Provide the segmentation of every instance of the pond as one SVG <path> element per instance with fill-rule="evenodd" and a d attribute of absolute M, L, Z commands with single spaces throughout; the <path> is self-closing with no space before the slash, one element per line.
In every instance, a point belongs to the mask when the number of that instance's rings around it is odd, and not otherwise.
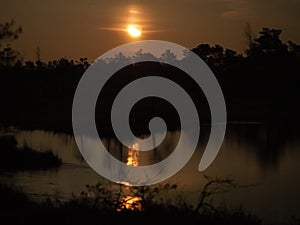
<path fill-rule="evenodd" d="M 269 126 L 259 123 L 230 123 L 227 128 L 225 139 L 217 157 L 210 167 L 202 173 L 197 170 L 206 142 L 204 137 L 199 143 L 194 155 L 185 167 L 169 179 L 163 183 L 177 184 L 179 193 L 187 203 L 195 204 L 205 181 L 204 174 L 212 177 L 225 178 L 232 178 L 243 187 L 229 189 L 227 193 L 220 193 L 213 196 L 214 204 L 225 205 L 229 208 L 237 208 L 242 207 L 245 211 L 250 212 L 260 217 L 263 221 L 277 223 L 289 221 L 291 216 L 300 216 L 300 199 L 300 165 L 298 161 L 300 157 L 300 140 L 296 129 L 278 126 Z M 19 146 L 27 146 L 38 151 L 45 151 L 50 149 L 62 159 L 63 163 L 61 168 L 41 171 L 6 172 L 2 171 L 0 177 L 1 183 L 10 184 L 19 187 L 37 201 L 49 196 L 65 200 L 70 199 L 73 194 L 79 196 L 81 191 L 85 190 L 85 185 L 100 182 L 110 186 L 114 184 L 100 176 L 89 167 L 82 157 L 76 145 L 74 137 L 68 134 L 41 130 L 22 130 L 10 128 L 0 130 L 0 135 L 14 135 Z M 123 147 L 113 138 L 103 138 L 102 140 L 108 148 L 111 154 L 125 163 L 135 166 L 150 164 L 166 158 L 176 144 L 180 133 L 179 131 L 169 131 L 166 136 L 166 140 L 163 145 L 148 153 L 140 153 Z"/>

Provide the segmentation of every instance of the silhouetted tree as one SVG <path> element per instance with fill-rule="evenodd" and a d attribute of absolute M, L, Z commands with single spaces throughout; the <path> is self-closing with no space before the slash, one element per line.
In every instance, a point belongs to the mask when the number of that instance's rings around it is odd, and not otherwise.
<path fill-rule="evenodd" d="M 209 44 L 201 44 L 199 45 L 195 48 L 192 49 L 192 51 L 196 54 L 203 60 L 207 63 L 211 53 L 211 48 Z"/>
<path fill-rule="evenodd" d="M 1 47 L 0 54 L 0 66 L 7 66 L 5 67 L 17 65 L 18 61 L 20 65 L 20 54 L 11 47 L 11 42 L 17 39 L 22 31 L 22 29 L 20 26 L 16 28 L 14 26 L 15 23 L 14 20 L 9 21 L 11 22 L 6 22 L 2 24 L 0 24 L 0 49 Z M 3 44 L 5 47 L 1 48 Z"/>
<path fill-rule="evenodd" d="M 231 67 L 232 67 L 232 64 L 238 62 L 236 61 L 242 59 L 242 56 L 238 54 L 237 53 L 236 51 L 229 49 L 225 49 L 221 46 L 219 45 L 211 46 L 207 44 L 201 44 L 195 48 L 192 49 L 193 52 L 197 54 L 200 58 L 206 62 L 214 72 L 221 73 L 227 70 Z"/>
<path fill-rule="evenodd" d="M 297 44 L 291 41 L 288 41 L 288 49 L 289 53 L 293 54 L 295 56 L 300 57 L 300 45 Z"/>
<path fill-rule="evenodd" d="M 281 55 L 287 53 L 287 47 L 280 39 L 280 35 L 282 31 L 280 29 L 276 29 L 264 28 L 259 32 L 260 36 L 258 38 L 254 39 L 253 43 L 250 44 L 249 48 L 246 52 L 249 57 L 253 57 L 271 55 Z"/>
<path fill-rule="evenodd" d="M 11 22 L 6 22 L 2 24 L 0 24 L 0 40 L 1 42 L 6 41 L 11 41 L 16 40 L 19 36 L 19 35 L 22 31 L 21 25 L 20 27 L 14 28 L 14 24 L 15 24 L 14 20 L 9 21 Z"/>
<path fill-rule="evenodd" d="M 177 57 L 172 51 L 168 50 L 167 50 L 161 55 L 160 60 L 163 62 L 167 60 L 170 61 L 177 61 Z"/>
<path fill-rule="evenodd" d="M 3 48 L 0 52 L 0 66 L 7 66 L 5 67 L 13 66 L 17 64 L 20 58 L 20 54 L 16 51 L 13 49 L 8 45 L 7 47 Z"/>
<path fill-rule="evenodd" d="M 207 208 L 210 210 L 217 211 L 217 209 L 211 204 L 205 201 L 211 196 L 211 195 L 219 193 L 227 192 L 229 187 L 238 187 L 239 185 L 232 179 L 228 179 L 213 178 L 206 175 L 203 175 L 207 182 L 204 185 L 200 193 L 199 199 L 196 206 L 194 210 L 197 214 L 198 213 L 200 209 Z"/>

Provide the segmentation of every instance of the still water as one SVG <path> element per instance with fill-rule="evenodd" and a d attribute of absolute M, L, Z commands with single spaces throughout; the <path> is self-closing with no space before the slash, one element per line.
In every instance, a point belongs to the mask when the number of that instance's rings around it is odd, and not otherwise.
<path fill-rule="evenodd" d="M 227 132 L 221 149 L 215 161 L 206 171 L 200 173 L 197 169 L 205 144 L 205 137 L 199 142 L 199 146 L 189 163 L 180 171 L 164 183 L 178 184 L 178 191 L 188 203 L 194 204 L 205 182 L 204 174 L 213 177 L 234 179 L 238 183 L 248 187 L 230 189 L 225 193 L 221 193 L 214 196 L 214 204 L 225 205 L 229 208 L 237 208 L 242 207 L 245 211 L 253 213 L 267 222 L 282 222 L 289 221 L 291 216 L 300 216 L 300 166 L 299 162 L 300 156 L 300 136 L 286 127 L 272 127 L 257 123 L 233 123 L 228 125 Z M 0 179 L 1 183 L 11 184 L 21 188 L 33 198 L 39 200 L 49 196 L 64 200 L 68 200 L 73 194 L 79 196 L 81 191 L 85 190 L 85 185 L 100 182 L 109 185 L 113 183 L 103 178 L 91 169 L 84 161 L 77 147 L 72 135 L 39 130 L 30 131 L 11 129 L 1 131 L 1 135 L 11 134 L 15 136 L 19 146 L 26 145 L 38 151 L 52 150 L 63 160 L 63 164 L 59 169 L 33 172 L 2 172 Z M 151 164 L 168 157 L 178 140 L 181 132 L 173 131 L 167 133 L 165 141 L 156 149 L 150 152 L 137 152 L 125 148 L 113 138 L 103 138 L 102 140 L 112 155 L 130 165 L 135 166 Z"/>

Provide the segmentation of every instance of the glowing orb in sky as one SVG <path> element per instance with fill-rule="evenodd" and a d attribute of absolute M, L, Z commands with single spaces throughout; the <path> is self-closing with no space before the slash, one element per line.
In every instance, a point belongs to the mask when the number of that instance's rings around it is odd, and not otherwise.
<path fill-rule="evenodd" d="M 130 36 L 135 37 L 139 37 L 142 33 L 141 29 L 139 28 L 135 25 L 128 25 L 127 29 L 127 33 L 128 32 Z"/>

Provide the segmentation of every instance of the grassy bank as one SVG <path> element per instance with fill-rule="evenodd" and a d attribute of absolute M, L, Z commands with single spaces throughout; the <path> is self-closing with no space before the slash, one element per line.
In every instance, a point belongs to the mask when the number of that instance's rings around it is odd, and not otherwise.
<path fill-rule="evenodd" d="M 0 150 L 1 154 L 0 161 L 0 169 L 3 170 L 15 171 L 20 170 L 43 170 L 51 168 L 57 168 L 62 164 L 62 160 L 51 151 L 50 150 L 42 152 L 36 151 L 26 146 L 21 148 L 17 148 L 17 142 L 13 136 L 4 136 L 0 138 Z"/>

